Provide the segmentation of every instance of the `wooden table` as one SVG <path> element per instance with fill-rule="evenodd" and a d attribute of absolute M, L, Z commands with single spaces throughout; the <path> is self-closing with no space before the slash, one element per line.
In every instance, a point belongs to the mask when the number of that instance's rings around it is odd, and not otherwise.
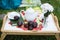
<path fill-rule="evenodd" d="M 3 24 L 1 30 L 2 34 L 1 34 L 1 38 L 0 38 L 1 40 L 4 40 L 5 37 L 6 37 L 6 35 L 55 35 L 56 38 L 57 38 L 57 40 L 60 40 L 60 38 L 59 38 L 60 28 L 59 28 L 58 20 L 56 16 L 54 16 L 53 12 L 51 15 L 52 15 L 52 17 L 55 24 L 57 26 L 55 27 L 56 29 L 53 28 L 53 25 L 51 29 L 48 29 L 48 31 L 46 30 L 46 31 L 21 31 L 19 28 L 17 30 L 13 30 L 13 28 L 11 30 L 9 29 L 9 30 L 5 30 L 5 25 L 7 20 L 7 15 L 5 15 L 4 19 L 3 19 Z M 9 24 L 7 29 L 9 28 Z M 51 30 L 50 32 L 49 30 Z M 53 29 L 52 28 L 53 28 Z M 54 30 L 55 30 L 55 31 Z"/>

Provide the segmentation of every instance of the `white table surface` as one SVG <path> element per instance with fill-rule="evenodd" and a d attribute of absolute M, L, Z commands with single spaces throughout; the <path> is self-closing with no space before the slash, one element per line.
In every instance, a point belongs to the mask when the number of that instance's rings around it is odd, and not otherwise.
<path fill-rule="evenodd" d="M 42 31 L 48 31 L 57 32 L 58 30 L 56 26 L 52 17 L 52 15 L 49 15 L 49 17 L 47 19 L 48 22 L 46 27 L 43 27 L 42 30 L 38 30 L 40 31 L 44 32 Z M 15 30 L 23 31 L 25 31 L 20 28 L 15 27 L 17 26 L 12 26 L 9 24 L 7 23 L 9 23 L 9 19 L 7 19 L 5 25 L 4 30 L 8 30 L 13 31 L 11 30 L 15 31 L 13 30 L 17 31 Z"/>

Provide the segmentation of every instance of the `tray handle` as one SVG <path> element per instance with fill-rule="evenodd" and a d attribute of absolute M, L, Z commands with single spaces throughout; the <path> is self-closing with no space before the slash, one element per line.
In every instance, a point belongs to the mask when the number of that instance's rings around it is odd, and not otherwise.
<path fill-rule="evenodd" d="M 59 25 L 57 16 L 55 16 L 52 12 L 52 15 L 54 19 L 54 21 L 59 31 L 60 31 L 60 29 Z"/>
<path fill-rule="evenodd" d="M 5 15 L 3 19 L 2 28 L 1 27 L 1 32 L 3 32 L 4 25 L 6 21 L 7 17 L 7 15 Z"/>

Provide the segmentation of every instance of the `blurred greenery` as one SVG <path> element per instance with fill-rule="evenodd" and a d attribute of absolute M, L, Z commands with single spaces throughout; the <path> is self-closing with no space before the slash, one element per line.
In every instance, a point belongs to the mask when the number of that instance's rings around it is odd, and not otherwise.
<path fill-rule="evenodd" d="M 2 19 L 0 19 L 0 29 L 2 25 Z"/>
<path fill-rule="evenodd" d="M 53 36 L 20 36 L 22 35 L 19 36 L 15 35 L 17 36 L 10 35 L 12 36 L 8 36 L 4 39 L 6 40 L 10 40 L 8 39 L 13 40 L 55 40 L 57 39 Z M 59 21 L 59 26 L 60 24 L 60 0 L 41 0 L 43 4 L 44 3 L 48 3 L 47 2 L 51 4 L 51 6 L 52 4 L 54 8 L 54 12 L 53 13 L 57 16 Z M 5 14 L 10 11 L 20 11 L 21 9 L 22 8 L 18 8 L 16 9 L 8 10 L 0 9 L 0 14 Z M 0 19 L 0 29 L 2 24 L 2 19 Z"/>
<path fill-rule="evenodd" d="M 56 40 L 57 39 L 53 36 L 45 36 L 33 35 L 34 36 L 30 35 L 19 35 L 21 36 L 16 35 L 12 36 L 14 35 L 9 35 L 7 36 L 6 36 L 5 40 Z M 8 38 L 9 38 L 10 39 L 8 39 Z"/>

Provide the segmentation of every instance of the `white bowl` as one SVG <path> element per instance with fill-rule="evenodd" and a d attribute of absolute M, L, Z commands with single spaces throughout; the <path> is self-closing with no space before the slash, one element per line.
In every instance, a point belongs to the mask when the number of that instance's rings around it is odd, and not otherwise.
<path fill-rule="evenodd" d="M 8 19 L 14 19 L 14 16 L 16 16 L 20 17 L 20 14 L 17 12 L 8 12 Z"/>

